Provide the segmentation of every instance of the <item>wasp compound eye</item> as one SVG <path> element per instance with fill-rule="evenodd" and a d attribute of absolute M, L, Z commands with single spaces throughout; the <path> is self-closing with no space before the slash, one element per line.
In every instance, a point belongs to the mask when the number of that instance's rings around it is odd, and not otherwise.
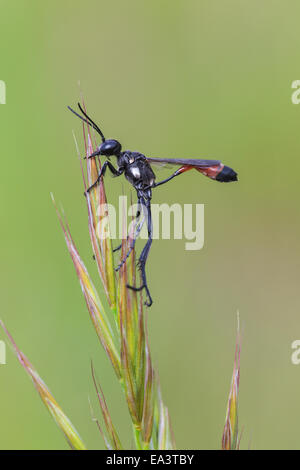
<path fill-rule="evenodd" d="M 115 155 L 119 155 L 119 154 L 121 151 L 121 144 L 117 141 L 113 139 L 109 139 L 111 140 L 106 140 L 106 141 L 102 143 L 99 149 L 101 155 L 110 156 Z"/>

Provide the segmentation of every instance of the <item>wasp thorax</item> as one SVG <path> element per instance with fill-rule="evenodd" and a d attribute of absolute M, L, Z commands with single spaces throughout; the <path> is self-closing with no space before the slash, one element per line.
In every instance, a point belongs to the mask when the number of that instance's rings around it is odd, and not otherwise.
<path fill-rule="evenodd" d="M 101 145 L 99 148 L 100 154 L 106 156 L 119 155 L 121 151 L 121 145 L 117 140 L 111 139 L 109 140 L 105 140 Z"/>

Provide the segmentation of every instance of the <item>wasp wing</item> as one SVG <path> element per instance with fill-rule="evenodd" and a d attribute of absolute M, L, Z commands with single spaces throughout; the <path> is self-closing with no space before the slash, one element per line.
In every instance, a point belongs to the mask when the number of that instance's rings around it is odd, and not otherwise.
<path fill-rule="evenodd" d="M 165 165 L 176 166 L 187 166 L 199 168 L 206 168 L 219 165 L 221 162 L 218 160 L 196 159 L 181 159 L 173 158 L 175 159 L 169 158 L 158 158 L 146 157 L 147 161 L 151 164 L 165 166 Z"/>
<path fill-rule="evenodd" d="M 221 182 L 228 182 L 237 181 L 237 173 L 231 168 L 223 164 L 218 160 L 194 159 L 180 159 L 158 158 L 146 157 L 149 164 L 168 165 L 175 165 L 180 166 L 176 173 L 180 174 L 189 170 L 194 169 L 198 171 L 209 178 Z"/>

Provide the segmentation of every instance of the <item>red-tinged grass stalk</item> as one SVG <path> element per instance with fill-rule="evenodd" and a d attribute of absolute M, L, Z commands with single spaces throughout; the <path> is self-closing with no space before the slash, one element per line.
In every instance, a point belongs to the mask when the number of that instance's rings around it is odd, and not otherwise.
<path fill-rule="evenodd" d="M 72 259 L 95 330 L 120 382 L 125 395 L 133 427 L 136 449 L 171 449 L 175 447 L 171 433 L 169 415 L 162 400 L 152 363 L 147 332 L 142 294 L 130 290 L 125 286 L 139 281 L 134 249 L 117 274 L 114 269 L 115 263 L 110 232 L 107 201 L 103 179 L 88 194 L 85 190 L 96 181 L 101 167 L 100 158 L 85 159 L 86 171 L 84 171 L 76 138 L 75 140 L 76 147 L 82 170 L 88 217 L 88 224 L 90 239 L 101 282 L 103 285 L 108 307 L 105 309 L 72 238 L 68 224 L 55 205 L 68 249 Z M 120 449 L 122 446 L 109 413 L 102 389 L 96 379 L 94 368 L 92 368 L 92 375 L 103 419 L 103 425 L 93 416 L 108 449 Z M 83 124 L 83 134 L 86 157 L 95 151 L 95 141 L 87 125 Z M 120 254 L 120 261 L 125 256 L 132 243 L 133 233 L 125 234 L 125 211 L 123 211 L 123 239 Z"/>
<path fill-rule="evenodd" d="M 236 343 L 233 372 L 229 396 L 227 405 L 227 409 L 224 429 L 222 439 L 222 450 L 238 450 L 240 444 L 238 422 L 238 403 L 239 393 L 240 371 L 240 361 L 241 343 L 241 339 L 239 325 L 239 315 L 238 317 L 237 336 Z"/>
<path fill-rule="evenodd" d="M 56 423 L 62 431 L 68 443 L 73 450 L 85 450 L 86 448 L 78 433 L 73 425 L 56 401 L 48 388 L 32 365 L 16 344 L 13 338 L 2 321 L 0 319 L 0 325 L 5 332 L 21 365 L 22 365 L 32 380 L 34 385 L 42 400 L 48 410 Z"/>

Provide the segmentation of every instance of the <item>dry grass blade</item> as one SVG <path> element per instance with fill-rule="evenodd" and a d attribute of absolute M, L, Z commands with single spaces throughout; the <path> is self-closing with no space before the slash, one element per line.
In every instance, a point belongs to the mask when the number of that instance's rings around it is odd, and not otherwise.
<path fill-rule="evenodd" d="M 162 450 L 172 450 L 176 449 L 176 446 L 168 410 L 166 406 L 164 405 L 161 394 L 160 386 L 158 383 L 157 388 L 157 395 L 155 407 L 154 420 L 154 427 L 155 431 L 153 433 L 154 448 Z"/>
<path fill-rule="evenodd" d="M 240 371 L 240 362 L 241 340 L 239 326 L 239 315 L 238 320 L 237 336 L 235 353 L 233 373 L 228 401 L 227 408 L 225 423 L 222 439 L 222 450 L 239 450 L 238 427 L 238 401 L 239 393 Z"/>
<path fill-rule="evenodd" d="M 19 361 L 31 378 L 37 391 L 48 410 L 50 412 L 56 423 L 60 428 L 64 434 L 67 441 L 71 448 L 75 450 L 85 450 L 86 448 L 78 433 L 68 418 L 64 413 L 43 381 L 27 358 L 18 347 L 2 321 L 0 319 L 0 324 L 10 341 Z"/>
<path fill-rule="evenodd" d="M 152 434 L 154 415 L 155 389 L 155 376 L 154 371 L 152 365 L 149 347 L 148 342 L 148 338 L 147 329 L 146 327 L 145 344 L 145 372 L 144 379 L 143 402 L 142 425 L 142 435 L 144 447 L 148 447 L 149 446 Z"/>
<path fill-rule="evenodd" d="M 91 362 L 91 368 L 92 376 L 97 395 L 99 403 L 102 413 L 106 429 L 107 434 L 105 437 L 103 432 L 101 432 L 106 444 L 107 449 L 121 450 L 122 446 L 119 438 L 115 428 L 113 424 L 106 402 L 102 389 L 97 380 L 96 377 L 93 365 Z"/>

